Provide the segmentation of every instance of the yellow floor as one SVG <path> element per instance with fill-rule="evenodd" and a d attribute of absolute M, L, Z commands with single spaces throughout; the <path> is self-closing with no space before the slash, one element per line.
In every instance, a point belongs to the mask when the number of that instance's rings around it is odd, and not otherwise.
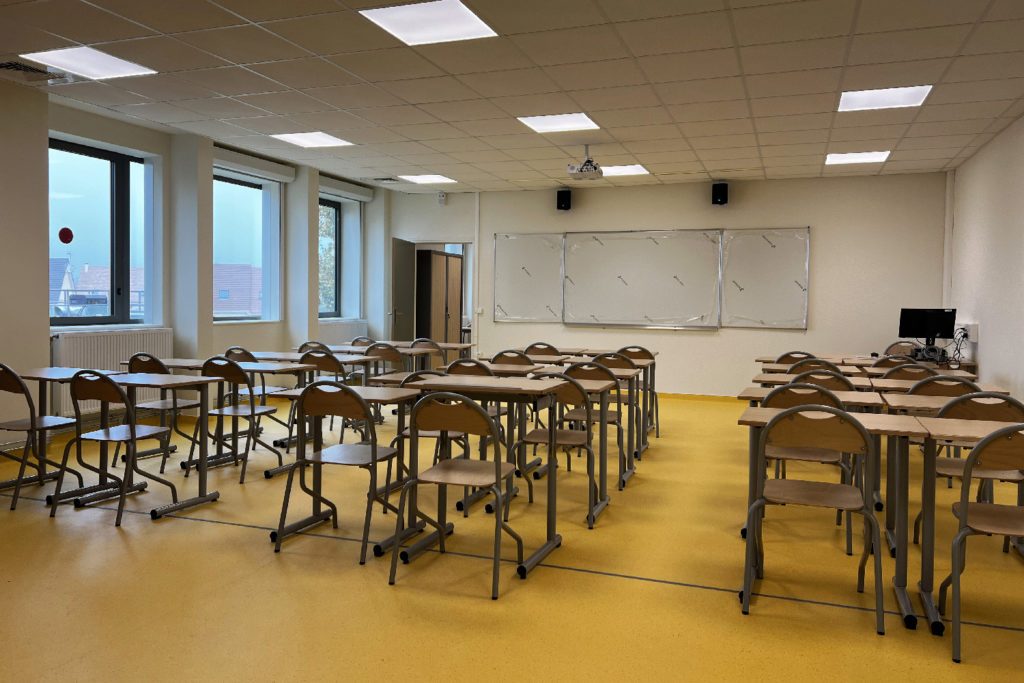
<path fill-rule="evenodd" d="M 690 680 L 841 680 L 868 675 L 884 679 L 1008 680 L 1024 665 L 1024 597 L 1005 588 L 1021 585 L 1021 558 L 1000 553 L 1000 538 L 971 538 L 964 587 L 964 664 L 950 662 L 950 638 L 902 628 L 890 587 L 894 561 L 884 556 L 887 635 L 874 633 L 871 574 L 865 594 L 855 592 L 858 537 L 854 557 L 845 556 L 843 535 L 828 512 L 789 507 L 769 510 L 765 526 L 766 569 L 748 616 L 742 616 L 737 598 L 745 546 L 737 534 L 745 515 L 747 432 L 735 423 L 743 406 L 739 401 L 662 396 L 662 429 L 625 491 L 612 490 L 612 502 L 592 531 L 584 524 L 585 466 L 577 459 L 571 473 L 560 469 L 558 523 L 564 545 L 524 581 L 516 577 L 512 544 L 505 543 L 500 600 L 489 600 L 492 518 L 477 505 L 467 520 L 451 510 L 455 528 L 446 556 L 432 552 L 399 569 L 397 585 L 387 585 L 388 557 L 357 564 L 366 475 L 360 470 L 331 471 L 324 488 L 340 506 L 340 527 L 320 526 L 274 553 L 268 535 L 278 516 L 285 478 L 262 478 L 273 457 L 261 448 L 253 457 L 247 482 L 239 487 L 234 466 L 213 470 L 210 480 L 221 500 L 154 523 L 147 512 L 170 498 L 159 485 L 132 498 L 121 529 L 113 527 L 114 505 L 76 510 L 63 505 L 52 520 L 41 502 L 47 487 L 28 486 L 17 511 L 6 511 L 10 491 L 1 494 L 4 520 L 0 523 L 3 680 L 362 680 L 399 675 L 431 680 L 509 679 Z M 532 549 L 543 539 L 545 509 L 520 497 L 513 502 L 511 522 Z M 939 487 L 938 579 L 948 571 L 954 492 Z M 376 511 L 370 538 L 381 538 L 393 532 L 394 517 Z M 176 473 L 171 478 L 190 494 L 196 482 Z M 919 551 L 911 549 L 911 577 L 919 570 Z M 380 439 L 390 439 L 394 418 L 389 416 Z M 14 476 L 15 467 L 0 464 L 0 477 Z M 912 486 L 912 510 L 920 494 L 918 483 Z"/>

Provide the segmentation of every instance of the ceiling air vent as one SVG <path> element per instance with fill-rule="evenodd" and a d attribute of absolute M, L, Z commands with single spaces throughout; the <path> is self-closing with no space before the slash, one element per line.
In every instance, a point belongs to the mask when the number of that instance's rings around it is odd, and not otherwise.
<path fill-rule="evenodd" d="M 15 81 L 24 83 L 39 84 L 55 79 L 60 79 L 65 78 L 65 74 L 51 71 L 22 62 L 11 60 L 0 61 L 0 77 Z"/>
<path fill-rule="evenodd" d="M 381 183 L 391 183 L 393 184 L 401 182 L 397 178 L 391 177 L 378 177 L 372 179 L 372 182 Z"/>

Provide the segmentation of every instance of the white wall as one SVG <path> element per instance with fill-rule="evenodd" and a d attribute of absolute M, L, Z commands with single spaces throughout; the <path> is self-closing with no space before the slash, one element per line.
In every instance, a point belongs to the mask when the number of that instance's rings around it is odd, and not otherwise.
<path fill-rule="evenodd" d="M 488 353 L 542 339 L 556 345 L 617 348 L 634 342 L 660 352 L 658 387 L 666 392 L 729 395 L 747 386 L 756 369 L 753 357 L 794 349 L 849 352 L 880 350 L 896 338 L 899 310 L 903 306 L 941 306 L 945 179 L 942 173 L 888 176 L 740 182 L 730 182 L 730 202 L 724 207 L 711 206 L 708 184 L 651 185 L 621 188 L 573 189 L 572 211 L 556 211 L 554 191 L 481 193 L 480 197 L 479 288 L 475 300 L 484 313 L 474 319 L 480 351 Z M 576 327 L 553 324 L 492 323 L 494 233 L 632 229 L 793 227 L 811 225 L 809 328 L 805 331 L 725 329 L 714 332 Z M 435 196 L 392 194 L 393 233 L 440 241 L 464 241 L 473 231 L 473 213 L 460 202 L 437 208 Z"/>
<path fill-rule="evenodd" d="M 1002 132 L 955 172 L 954 219 L 952 242 L 951 304 L 957 308 L 959 322 L 979 322 L 977 357 L 980 379 L 1003 385 L 1015 396 L 1024 395 L 1024 365 L 1018 355 L 1024 334 L 1024 312 L 1019 302 L 1024 289 L 1024 273 L 1021 266 L 1024 261 L 1024 118 Z"/>

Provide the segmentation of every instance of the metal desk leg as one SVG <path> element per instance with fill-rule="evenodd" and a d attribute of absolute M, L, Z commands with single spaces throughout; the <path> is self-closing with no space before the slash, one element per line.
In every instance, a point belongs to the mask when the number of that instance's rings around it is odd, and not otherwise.
<path fill-rule="evenodd" d="M 922 557 L 921 563 L 920 598 L 933 635 L 943 635 L 944 625 L 938 613 L 933 597 L 935 504 L 936 474 L 936 444 L 934 439 L 928 438 L 925 443 L 925 452 L 923 464 L 922 495 L 922 525 L 920 538 Z"/>
<path fill-rule="evenodd" d="M 887 449 L 886 500 L 886 518 L 884 535 L 891 557 L 896 557 L 898 544 L 897 533 L 897 516 L 899 511 L 894 503 L 899 498 L 898 491 L 900 484 L 897 473 L 898 459 L 897 454 L 898 450 L 896 436 L 887 436 Z"/>
<path fill-rule="evenodd" d="M 426 523 L 416 518 L 416 497 L 417 489 L 414 485 L 407 495 L 411 496 L 407 502 L 410 506 L 407 523 L 399 536 L 393 535 L 374 544 L 372 549 L 374 557 L 381 557 L 390 549 L 395 548 L 396 553 L 401 542 L 421 532 L 425 527 Z M 414 476 L 418 471 L 418 449 L 410 448 L 406 465 L 406 476 Z M 399 404 L 398 409 L 397 434 L 401 434 L 405 427 L 406 412 L 403 405 Z M 398 461 L 403 463 L 405 450 L 404 445 L 405 439 L 400 439 L 398 449 Z M 396 478 L 402 475 L 396 466 Z M 383 493 L 381 489 L 377 489 L 379 494 Z"/>
<path fill-rule="evenodd" d="M 898 480 L 895 487 L 896 499 L 895 505 L 890 501 L 886 508 L 895 507 L 896 539 L 896 570 L 893 583 L 898 605 L 906 628 L 916 630 L 917 618 L 907 592 L 908 529 L 909 459 L 908 444 L 910 440 L 906 437 L 899 437 L 896 458 L 890 453 L 889 458 L 895 460 Z"/>
<path fill-rule="evenodd" d="M 757 467 L 757 451 L 762 427 L 749 426 L 748 449 L 748 467 L 749 471 L 748 480 L 748 495 L 747 510 L 751 507 L 757 495 L 757 478 L 760 474 L 756 471 Z M 745 523 L 740 532 L 741 539 L 746 537 L 748 531 Z"/>
<path fill-rule="evenodd" d="M 648 435 L 650 428 L 649 420 L 650 414 L 650 390 L 649 379 L 650 365 L 642 369 L 641 378 L 641 390 L 640 427 L 639 431 L 640 443 L 638 453 L 641 453 L 649 447 Z"/>
<path fill-rule="evenodd" d="M 198 496 L 152 509 L 150 513 L 153 521 L 167 514 L 217 500 L 219 496 L 219 491 L 207 492 L 207 467 L 209 435 L 208 431 L 209 385 L 203 382 L 199 387 L 200 414 L 199 419 L 199 461 L 196 468 L 198 476 Z M 222 395 L 223 389 L 222 383 L 218 393 Z"/>
<path fill-rule="evenodd" d="M 600 397 L 599 442 L 599 461 L 598 465 L 599 477 L 598 499 L 594 508 L 591 512 L 594 521 L 610 501 L 607 490 L 607 480 L 608 420 L 608 405 L 610 389 L 601 393 Z"/>
<path fill-rule="evenodd" d="M 637 445 L 636 414 L 635 406 L 636 394 L 636 377 L 629 379 L 627 415 L 627 450 L 625 463 L 620 462 L 620 470 L 619 489 L 623 490 L 628 480 L 635 472 L 635 466 L 634 457 L 638 454 Z"/>
<path fill-rule="evenodd" d="M 548 454 L 547 459 L 549 470 L 547 481 L 547 542 L 527 558 L 518 566 L 517 571 L 520 577 L 525 579 L 529 572 L 541 562 L 548 554 L 561 545 L 562 537 L 556 533 L 557 473 L 557 460 L 555 450 L 555 433 L 552 428 L 549 432 Z M 548 410 L 548 425 L 554 425 L 556 417 L 555 412 L 556 401 L 551 401 Z"/>

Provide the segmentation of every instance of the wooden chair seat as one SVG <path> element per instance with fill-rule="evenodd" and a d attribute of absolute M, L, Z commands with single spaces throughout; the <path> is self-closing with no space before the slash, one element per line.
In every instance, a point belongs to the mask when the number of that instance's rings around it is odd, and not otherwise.
<path fill-rule="evenodd" d="M 131 440 L 131 431 L 129 425 L 119 425 L 108 428 L 96 430 L 85 433 L 80 437 L 84 440 L 103 442 L 126 442 Z M 170 428 L 164 427 L 141 425 L 137 425 L 135 431 L 137 440 L 162 437 L 170 432 Z"/>
<path fill-rule="evenodd" d="M 265 386 L 255 385 L 251 393 L 256 396 L 260 396 L 273 394 L 290 389 L 293 387 L 277 386 Z M 246 396 L 250 395 L 250 390 L 243 388 L 239 388 L 239 396 Z"/>
<path fill-rule="evenodd" d="M 862 509 L 864 505 L 863 495 L 859 489 L 853 486 L 842 484 L 801 480 L 781 479 L 768 479 L 764 486 L 764 499 L 770 503 L 800 505 L 853 511 Z"/>
<path fill-rule="evenodd" d="M 766 457 L 774 459 L 809 462 L 828 464 L 840 464 L 842 457 L 840 453 L 833 450 L 821 448 L 799 448 L 779 447 L 768 445 L 765 450 Z"/>
<path fill-rule="evenodd" d="M 1024 481 L 1024 475 L 1018 470 L 1001 470 L 983 469 L 978 467 L 973 470 L 972 477 L 976 479 L 994 480 L 1019 483 Z M 962 478 L 964 471 L 965 459 L 943 457 L 936 459 L 936 472 L 937 476 Z"/>
<path fill-rule="evenodd" d="M 48 415 L 37 416 L 35 423 L 37 429 L 52 429 L 75 425 L 75 420 L 72 418 Z M 25 418 L 0 423 L 0 430 L 7 431 L 29 431 L 31 428 L 31 419 Z"/>
<path fill-rule="evenodd" d="M 489 461 L 465 459 L 445 459 L 418 475 L 419 482 L 443 485 L 450 485 L 467 487 L 489 487 L 497 485 L 500 481 L 514 473 L 516 465 L 506 462 L 501 463 L 501 479 L 495 480 L 495 464 Z"/>
<path fill-rule="evenodd" d="M 441 437 L 441 430 L 420 430 L 418 435 L 422 438 L 428 438 L 437 439 Z M 465 432 L 453 431 L 447 431 L 448 438 L 454 440 L 462 439 L 465 435 Z M 411 427 L 405 427 L 400 435 L 403 438 L 411 438 Z"/>
<path fill-rule="evenodd" d="M 586 408 L 575 408 L 568 411 L 566 411 L 563 417 L 567 421 L 582 421 L 586 420 Z M 619 411 L 609 409 L 607 413 L 607 422 L 611 425 L 618 424 L 620 415 L 619 416 Z"/>
<path fill-rule="evenodd" d="M 987 503 L 969 503 L 968 510 L 967 526 L 976 533 L 1006 536 L 1011 537 L 1024 536 L 1024 508 L 1013 505 L 1006 505 Z M 960 519 L 960 502 L 955 502 L 952 507 L 954 516 Z"/>
<path fill-rule="evenodd" d="M 248 403 L 238 405 L 230 405 L 208 411 L 210 416 L 236 417 L 248 418 L 253 415 L 258 416 L 276 413 L 276 408 L 272 406 L 266 406 L 256 405 L 251 407 Z"/>
<path fill-rule="evenodd" d="M 587 445 L 587 432 L 584 430 L 577 430 L 555 429 L 555 445 L 563 447 L 581 447 Z M 523 441 L 528 444 L 545 445 L 549 443 L 550 433 L 549 429 L 533 429 L 523 437 Z"/>
<path fill-rule="evenodd" d="M 414 372 L 408 372 L 396 371 L 387 373 L 389 377 L 393 377 L 398 380 L 398 383 L 400 383 L 402 378 L 403 380 Z M 378 385 L 375 381 L 376 378 L 373 376 L 368 377 L 368 382 L 371 386 Z"/>
<path fill-rule="evenodd" d="M 487 407 L 487 412 L 490 417 L 493 418 L 499 417 L 507 415 L 507 408 L 504 406 L 496 406 L 492 405 Z"/>
<path fill-rule="evenodd" d="M 140 403 L 135 406 L 137 410 L 141 409 L 163 411 L 167 411 L 175 409 L 182 410 L 196 408 L 200 406 L 199 400 L 180 400 L 176 402 L 171 399 L 163 399 Z"/>
<path fill-rule="evenodd" d="M 334 445 L 306 456 L 306 460 L 312 463 L 332 464 L 364 467 L 372 464 L 372 446 L 368 444 L 342 444 Z M 377 461 L 383 461 L 392 458 L 397 454 L 397 449 L 389 447 L 377 446 Z"/>

